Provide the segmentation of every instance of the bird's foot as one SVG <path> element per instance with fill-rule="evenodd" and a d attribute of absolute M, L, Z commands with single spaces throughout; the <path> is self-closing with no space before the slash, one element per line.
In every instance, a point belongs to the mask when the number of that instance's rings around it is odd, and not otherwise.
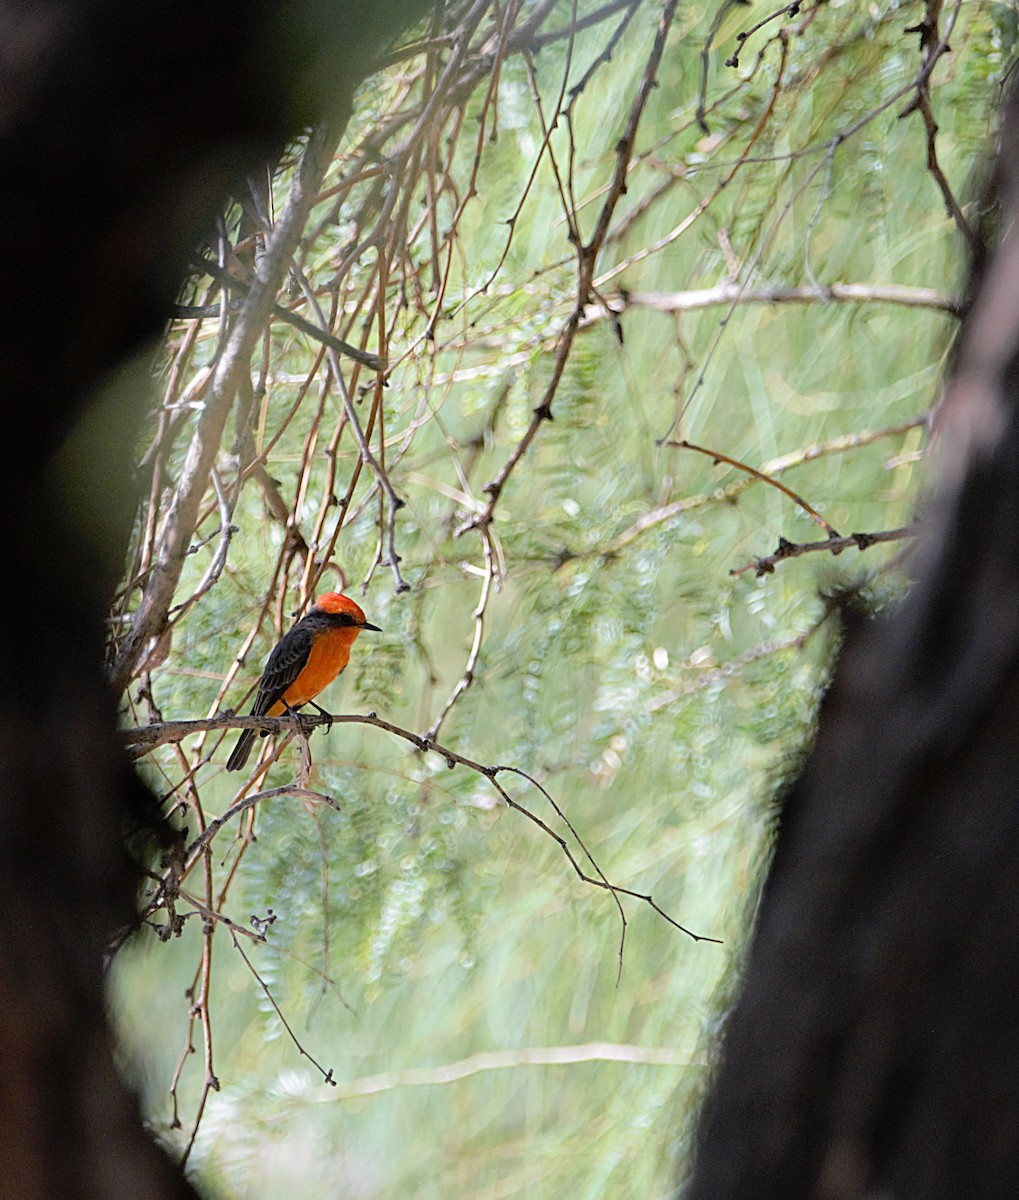
<path fill-rule="evenodd" d="M 315 719 L 309 714 L 302 712 L 286 703 L 285 708 L 286 714 L 295 720 L 296 726 L 296 731 L 305 742 L 310 738 L 311 734 L 317 726 Z"/>
<path fill-rule="evenodd" d="M 318 713 L 322 717 L 325 719 L 325 728 L 327 734 L 330 731 L 333 723 L 333 714 L 329 712 L 312 700 L 308 702 Z"/>

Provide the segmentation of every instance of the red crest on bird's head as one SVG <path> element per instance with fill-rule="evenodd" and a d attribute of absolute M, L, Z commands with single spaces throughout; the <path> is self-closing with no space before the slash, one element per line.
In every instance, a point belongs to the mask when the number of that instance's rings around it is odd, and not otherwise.
<path fill-rule="evenodd" d="M 329 613 L 336 614 L 346 613 L 352 617 L 360 624 L 365 623 L 365 614 L 358 604 L 350 598 L 342 594 L 331 592 L 319 595 L 316 599 L 315 607 Z"/>

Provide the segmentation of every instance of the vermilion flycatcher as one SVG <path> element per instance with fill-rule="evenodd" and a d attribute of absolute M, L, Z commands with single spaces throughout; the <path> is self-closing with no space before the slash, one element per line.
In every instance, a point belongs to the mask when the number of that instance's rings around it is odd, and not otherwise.
<path fill-rule="evenodd" d="M 348 663 L 352 644 L 362 630 L 381 631 L 377 626 L 368 622 L 361 608 L 347 596 L 336 593 L 325 593 L 317 598 L 314 605 L 280 640 L 268 656 L 251 713 L 257 716 L 277 716 L 307 704 L 335 679 Z M 243 730 L 227 762 L 227 771 L 239 770 L 245 765 L 255 738 L 255 730 Z"/>

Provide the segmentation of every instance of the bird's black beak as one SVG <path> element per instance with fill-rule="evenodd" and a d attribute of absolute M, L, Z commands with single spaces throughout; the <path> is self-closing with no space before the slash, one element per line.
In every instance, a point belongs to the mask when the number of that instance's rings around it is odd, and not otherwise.
<path fill-rule="evenodd" d="M 381 628 L 369 622 L 365 621 L 365 622 L 359 626 L 363 630 L 367 630 L 379 632 L 383 631 Z"/>

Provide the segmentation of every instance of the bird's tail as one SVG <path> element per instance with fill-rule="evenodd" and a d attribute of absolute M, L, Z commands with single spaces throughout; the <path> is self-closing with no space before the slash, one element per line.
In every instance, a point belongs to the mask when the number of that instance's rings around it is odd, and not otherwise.
<path fill-rule="evenodd" d="M 242 769 L 247 762 L 255 736 L 255 730 L 245 729 L 241 733 L 227 761 L 226 767 L 227 771 L 234 771 Z"/>

